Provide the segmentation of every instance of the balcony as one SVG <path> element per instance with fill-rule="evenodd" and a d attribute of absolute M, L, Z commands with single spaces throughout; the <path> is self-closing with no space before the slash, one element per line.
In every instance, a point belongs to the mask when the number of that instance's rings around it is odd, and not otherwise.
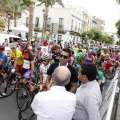
<path fill-rule="evenodd" d="M 39 31 L 40 29 L 40 24 L 33 24 L 34 29 L 35 31 Z"/>
<path fill-rule="evenodd" d="M 71 31 L 75 31 L 75 27 L 72 26 L 71 29 Z"/>
<path fill-rule="evenodd" d="M 64 29 L 64 25 L 60 25 L 59 23 L 58 27 L 58 31 L 61 32 L 65 32 Z"/>

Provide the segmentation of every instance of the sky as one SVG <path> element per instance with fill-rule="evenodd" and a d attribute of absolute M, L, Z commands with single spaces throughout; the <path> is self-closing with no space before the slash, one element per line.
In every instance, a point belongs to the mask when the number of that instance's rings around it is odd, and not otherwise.
<path fill-rule="evenodd" d="M 96 17 L 101 19 L 105 21 L 105 31 L 108 32 L 117 32 L 117 29 L 115 28 L 115 24 L 120 18 L 120 5 L 117 4 L 115 0 L 63 0 L 63 3 L 67 3 L 66 2 L 70 4 L 78 6 L 83 7 L 87 10 L 94 16 L 96 16 Z"/>

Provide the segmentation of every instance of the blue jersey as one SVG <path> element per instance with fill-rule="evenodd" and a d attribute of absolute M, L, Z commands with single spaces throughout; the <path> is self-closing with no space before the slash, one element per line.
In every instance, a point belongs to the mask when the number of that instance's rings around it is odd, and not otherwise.
<path fill-rule="evenodd" d="M 8 59 L 7 55 L 5 54 L 7 53 L 2 52 L 0 55 L 0 59 L 3 60 L 4 60 L 2 64 L 2 66 L 5 66 Z"/>

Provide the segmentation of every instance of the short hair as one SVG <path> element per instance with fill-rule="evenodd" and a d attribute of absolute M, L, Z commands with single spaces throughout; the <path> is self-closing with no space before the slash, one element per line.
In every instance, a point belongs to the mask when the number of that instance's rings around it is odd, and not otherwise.
<path fill-rule="evenodd" d="M 62 51 L 66 52 L 70 55 L 68 56 L 71 57 L 71 50 L 69 48 L 65 48 L 63 49 L 62 50 Z"/>
<path fill-rule="evenodd" d="M 90 63 L 86 63 L 84 61 L 81 65 L 81 69 L 82 67 L 81 72 L 82 75 L 86 75 L 89 81 L 92 81 L 96 79 L 97 69 L 95 65 Z"/>
<path fill-rule="evenodd" d="M 71 77 L 71 73 L 67 67 L 65 66 L 61 66 L 57 67 L 54 71 L 54 73 L 53 78 L 56 85 L 60 86 L 64 86 L 65 85 L 67 81 L 69 81 Z M 62 73 L 62 77 L 61 75 Z"/>

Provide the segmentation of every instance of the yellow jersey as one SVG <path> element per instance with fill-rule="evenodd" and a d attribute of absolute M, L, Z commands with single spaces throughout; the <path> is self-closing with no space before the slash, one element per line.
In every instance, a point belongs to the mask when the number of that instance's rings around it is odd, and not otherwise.
<path fill-rule="evenodd" d="M 23 61 L 24 63 L 23 59 L 22 52 L 19 50 L 17 48 L 15 52 L 11 51 L 10 52 L 10 57 L 14 58 L 14 59 L 18 58 L 18 60 L 17 64 L 19 65 L 23 65 Z"/>

